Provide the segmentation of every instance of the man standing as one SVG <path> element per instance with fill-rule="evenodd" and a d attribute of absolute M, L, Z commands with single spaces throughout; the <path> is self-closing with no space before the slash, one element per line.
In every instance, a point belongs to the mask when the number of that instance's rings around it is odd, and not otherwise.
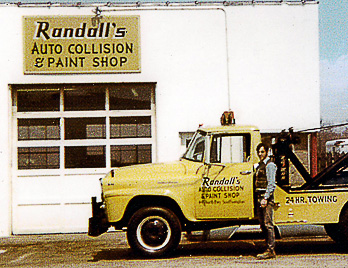
<path fill-rule="evenodd" d="M 257 153 L 260 159 L 260 161 L 256 169 L 255 187 L 256 191 L 257 203 L 257 213 L 262 231 L 265 236 L 267 247 L 266 251 L 262 254 L 258 254 L 257 257 L 259 259 L 266 259 L 275 258 L 275 233 L 274 229 L 273 216 L 274 198 L 273 194 L 276 187 L 276 182 L 275 177 L 277 168 L 268 155 L 269 147 L 261 142 L 257 147 Z"/>

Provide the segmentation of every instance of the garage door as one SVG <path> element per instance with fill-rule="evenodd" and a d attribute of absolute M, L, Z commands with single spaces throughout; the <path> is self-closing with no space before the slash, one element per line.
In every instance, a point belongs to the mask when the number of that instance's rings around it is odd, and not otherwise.
<path fill-rule="evenodd" d="M 11 85 L 13 100 L 13 149 L 12 153 L 13 173 L 12 181 L 13 197 L 13 220 L 12 229 L 14 234 L 78 232 L 86 232 L 88 220 L 91 214 L 90 202 L 91 196 L 100 196 L 100 188 L 99 179 L 113 167 L 117 167 L 141 163 L 148 163 L 155 160 L 155 108 L 154 101 L 155 83 L 123 83 L 121 84 L 83 84 Z"/>

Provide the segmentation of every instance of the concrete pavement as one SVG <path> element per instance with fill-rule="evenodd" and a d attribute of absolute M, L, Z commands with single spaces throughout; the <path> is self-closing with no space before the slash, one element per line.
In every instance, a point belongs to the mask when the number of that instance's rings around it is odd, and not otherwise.
<path fill-rule="evenodd" d="M 190 242 L 184 237 L 174 257 L 153 261 L 151 266 L 147 260 L 135 255 L 129 248 L 124 232 L 110 232 L 99 237 L 95 238 L 88 237 L 86 233 L 78 234 L 21 235 L 0 238 L 0 267 L 90 267 L 152 267 L 187 267 L 211 267 L 249 267 L 250 263 L 254 267 L 265 267 L 255 260 L 255 256 L 263 250 L 264 241 L 259 239 L 256 228 L 252 226 L 246 226 L 239 230 L 239 236 L 234 237 L 238 240 L 214 242 Z M 279 250 L 279 257 L 275 264 L 287 265 L 289 261 L 299 258 L 299 264 L 310 264 L 317 262 L 318 256 L 335 256 L 328 260 L 330 264 L 337 260 L 341 263 L 346 263 L 348 256 L 346 252 L 340 253 L 341 249 L 324 233 L 319 229 L 313 233 L 318 227 L 309 227 L 301 226 L 301 228 L 296 227 L 292 232 L 298 234 L 297 238 L 286 237 L 281 240 L 277 240 L 277 250 Z M 301 267 L 311 267 L 307 265 Z"/>

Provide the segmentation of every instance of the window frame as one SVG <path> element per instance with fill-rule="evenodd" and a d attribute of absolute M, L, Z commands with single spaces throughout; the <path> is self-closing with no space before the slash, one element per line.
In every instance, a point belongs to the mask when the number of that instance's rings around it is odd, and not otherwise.
<path fill-rule="evenodd" d="M 213 164 L 231 164 L 246 163 L 250 161 L 251 153 L 251 137 L 250 133 L 232 133 L 228 134 L 217 134 L 212 136 L 211 139 L 209 162 Z M 237 161 L 237 162 L 230 161 L 232 162 L 222 162 L 221 155 L 221 149 L 222 147 L 220 145 L 220 159 L 218 159 L 218 153 L 216 156 L 216 161 L 212 161 L 214 160 L 212 159 L 214 155 L 213 151 L 215 147 L 214 144 L 214 140 L 218 139 L 216 138 L 220 138 L 222 139 L 224 137 L 243 137 L 243 154 L 246 153 L 245 157 L 244 155 L 243 157 L 243 161 L 241 162 Z M 216 150 L 218 150 L 218 146 L 216 146 Z M 245 149 L 244 151 L 244 146 L 249 148 L 245 148 L 246 150 Z"/>
<path fill-rule="evenodd" d="M 64 89 L 71 87 L 75 88 L 78 87 L 89 89 L 90 84 L 63 84 L 45 85 L 50 90 L 58 88 L 60 96 L 60 106 L 59 111 L 27 111 L 17 112 L 17 91 L 29 87 L 31 91 L 35 91 L 36 86 L 40 90 L 42 90 L 42 85 L 10 85 L 12 95 L 13 127 L 13 154 L 14 156 L 13 165 L 16 171 L 20 174 L 27 175 L 33 172 L 45 174 L 49 173 L 76 174 L 87 171 L 104 173 L 111 169 L 111 146 L 120 145 L 151 145 L 152 150 L 151 153 L 152 162 L 156 161 L 156 140 L 155 97 L 156 83 L 139 83 L 139 85 L 143 85 L 151 88 L 151 110 L 109 110 L 109 87 L 117 87 L 117 83 L 101 83 L 92 85 L 105 89 L 105 110 L 77 111 L 64 111 Z M 20 147 L 59 147 L 60 165 L 59 169 L 40 169 L 32 170 L 18 169 L 18 153 L 16 149 Z M 102 168 L 65 168 L 65 147 L 70 147 L 73 146 L 105 146 L 106 166 Z M 18 140 L 18 119 L 56 119 L 59 119 L 60 134 L 60 138 L 52 140 Z M 73 118 L 105 118 L 105 138 L 77 139 L 65 140 L 65 121 Z M 111 118 L 124 117 L 143 117 L 151 117 L 151 137 L 141 137 L 111 138 L 110 122 Z M 126 83 L 122 83 L 124 87 Z"/>

